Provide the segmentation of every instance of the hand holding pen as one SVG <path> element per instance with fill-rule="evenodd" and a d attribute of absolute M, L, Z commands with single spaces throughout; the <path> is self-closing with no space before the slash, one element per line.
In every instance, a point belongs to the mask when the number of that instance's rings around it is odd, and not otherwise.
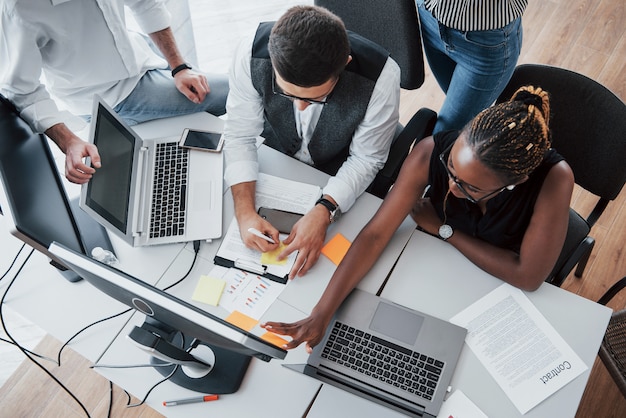
<path fill-rule="evenodd" d="M 249 229 L 248 227 L 248 232 L 269 242 L 273 244 L 276 244 L 275 240 L 272 238 L 264 234 L 255 228 L 251 227 Z"/>

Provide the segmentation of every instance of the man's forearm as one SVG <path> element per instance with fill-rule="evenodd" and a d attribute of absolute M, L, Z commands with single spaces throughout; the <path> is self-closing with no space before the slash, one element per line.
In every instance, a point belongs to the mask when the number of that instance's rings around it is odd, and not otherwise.
<path fill-rule="evenodd" d="M 63 123 L 58 123 L 47 129 L 45 133 L 52 141 L 56 143 L 59 148 L 65 153 L 70 143 L 78 139 L 80 139 Z"/>
<path fill-rule="evenodd" d="M 231 186 L 231 192 L 233 197 L 235 209 L 235 214 L 238 220 L 240 220 L 247 216 L 256 213 L 255 208 L 255 202 L 256 182 L 249 182 L 239 183 Z"/>
<path fill-rule="evenodd" d="M 165 29 L 151 33 L 150 37 L 156 45 L 163 55 L 172 69 L 185 62 L 179 50 L 171 28 L 167 28 Z"/>

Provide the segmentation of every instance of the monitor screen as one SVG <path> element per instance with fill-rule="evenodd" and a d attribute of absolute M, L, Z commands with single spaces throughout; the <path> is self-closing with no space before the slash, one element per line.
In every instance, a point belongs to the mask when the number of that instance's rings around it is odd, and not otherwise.
<path fill-rule="evenodd" d="M 136 139 L 131 131 L 110 111 L 106 108 L 102 102 L 97 101 L 95 105 L 97 110 L 92 121 L 94 125 L 92 130 L 93 142 L 98 148 L 103 163 L 86 186 L 85 205 L 95 212 L 124 234 L 128 231 L 128 218 L 135 143 Z"/>
<path fill-rule="evenodd" d="M 175 383 L 203 393 L 231 393 L 237 390 L 251 356 L 267 361 L 273 358 L 285 359 L 286 351 L 230 323 L 219 317 L 197 307 L 123 272 L 93 260 L 54 242 L 48 250 L 91 284 L 108 295 L 146 315 L 149 326 L 162 324 L 161 330 L 167 335 L 171 329 L 187 338 L 195 338 L 215 352 L 213 368 L 204 381 L 186 376 L 170 379 Z M 242 364 L 238 371 L 235 365 L 238 361 Z M 156 369 L 165 374 L 163 366 Z M 162 334 L 149 328 L 153 334 Z M 188 352 L 194 354 L 194 348 Z"/>
<path fill-rule="evenodd" d="M 5 218 L 10 233 L 50 258 L 68 280 L 75 281 L 81 279 L 72 271 L 66 269 L 62 262 L 47 251 L 49 246 L 54 240 L 78 252 L 88 255 L 95 245 L 111 250 L 111 244 L 104 229 L 79 209 L 78 201 L 69 201 L 46 137 L 40 134 L 34 134 L 26 122 L 19 118 L 5 99 L 0 98 L 0 153 L 0 208 Z"/>

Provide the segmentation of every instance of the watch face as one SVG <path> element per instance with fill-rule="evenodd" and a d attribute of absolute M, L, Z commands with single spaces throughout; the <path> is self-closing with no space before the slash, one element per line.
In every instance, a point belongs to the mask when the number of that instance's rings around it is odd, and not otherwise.
<path fill-rule="evenodd" d="M 338 206 L 334 211 L 332 211 L 330 215 L 331 217 L 331 223 L 336 221 L 341 217 L 342 213 Z"/>
<path fill-rule="evenodd" d="M 442 239 L 446 240 L 451 237 L 453 233 L 453 228 L 449 225 L 445 224 L 439 227 L 439 235 Z"/>

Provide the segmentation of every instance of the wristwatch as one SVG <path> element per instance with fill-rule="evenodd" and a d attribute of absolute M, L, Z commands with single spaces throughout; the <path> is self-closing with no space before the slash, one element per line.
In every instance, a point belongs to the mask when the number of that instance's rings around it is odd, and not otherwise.
<path fill-rule="evenodd" d="M 329 210 L 330 214 L 330 222 L 332 223 L 334 222 L 340 218 L 342 213 L 339 207 L 331 202 L 331 201 L 323 197 L 318 200 L 317 201 L 315 205 L 320 204 Z"/>
<path fill-rule="evenodd" d="M 454 232 L 451 226 L 446 224 L 444 224 L 439 227 L 438 234 L 441 238 L 445 241 L 450 238 L 453 234 Z"/>

